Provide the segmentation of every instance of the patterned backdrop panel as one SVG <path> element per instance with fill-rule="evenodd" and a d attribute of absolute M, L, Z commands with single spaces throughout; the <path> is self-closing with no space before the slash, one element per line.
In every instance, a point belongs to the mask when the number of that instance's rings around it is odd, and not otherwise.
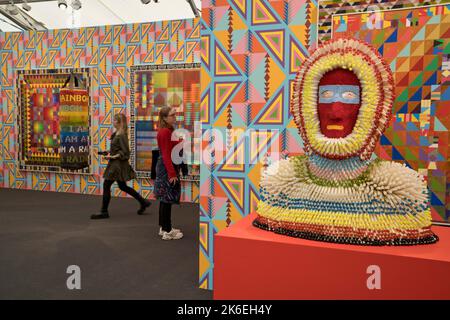
<path fill-rule="evenodd" d="M 450 157 L 449 151 L 450 103 L 450 5 L 436 5 L 407 9 L 358 14 L 334 15 L 333 20 L 333 36 L 338 37 L 347 36 L 361 39 L 375 46 L 388 62 L 394 73 L 396 99 L 393 108 L 393 116 L 389 127 L 381 139 L 376 151 L 377 155 L 382 158 L 402 162 L 424 175 L 428 182 L 433 219 L 439 221 L 450 221 L 450 212 L 446 199 L 450 191 L 447 187 L 447 164 Z"/>
<path fill-rule="evenodd" d="M 152 168 L 152 150 L 158 150 L 156 138 L 160 108 L 168 105 L 176 110 L 176 128 L 185 130 L 186 140 L 194 142 L 195 123 L 200 121 L 200 64 L 174 64 L 172 65 L 146 66 L 132 67 L 131 82 L 133 86 L 130 104 L 134 107 L 131 111 L 131 122 L 134 126 L 135 142 L 132 146 L 135 150 L 132 162 L 140 176 L 149 176 Z M 200 141 L 191 144 L 191 154 L 187 153 L 186 161 L 188 165 L 188 174 L 182 179 L 199 180 L 199 163 L 193 163 L 193 156 L 189 157 L 199 146 L 194 145 Z"/>
<path fill-rule="evenodd" d="M 149 23 L 41 31 L 32 31 L 21 33 L 0 33 L 0 88 L 1 146 L 0 187 L 80 193 L 87 194 L 101 194 L 102 173 L 108 163 L 96 154 L 98 150 L 106 150 L 109 146 L 113 115 L 122 112 L 130 117 L 130 79 L 129 70 L 131 66 L 191 63 L 200 63 L 200 19 L 189 19 Z M 92 101 L 91 110 L 91 142 L 92 154 L 91 174 L 73 174 L 63 173 L 27 172 L 20 169 L 19 162 L 19 129 L 16 123 L 16 116 L 18 112 L 15 90 L 18 70 L 67 69 L 88 68 L 92 71 L 91 86 Z M 52 124 L 50 107 L 57 108 L 57 104 L 51 104 L 50 94 L 48 88 L 43 89 L 36 101 L 39 106 L 41 97 L 47 97 L 41 114 L 35 115 L 39 122 L 33 139 L 49 150 L 57 145 L 52 135 L 59 129 Z M 197 182 L 182 182 L 182 201 L 198 202 L 199 188 Z M 147 198 L 153 198 L 153 180 L 145 178 L 133 180 L 133 187 L 139 190 Z M 114 187 L 114 195 L 123 195 L 119 189 Z"/>
<path fill-rule="evenodd" d="M 261 170 L 267 162 L 266 156 L 273 151 L 279 155 L 302 153 L 302 143 L 289 111 L 289 102 L 296 71 L 316 43 L 317 25 L 317 1 L 301 0 L 203 0 L 202 5 L 201 58 L 201 115 L 204 138 L 202 145 L 203 160 L 201 166 L 200 189 L 200 287 L 212 289 L 213 285 L 214 234 L 231 225 L 255 210 L 259 195 L 259 183 Z"/>

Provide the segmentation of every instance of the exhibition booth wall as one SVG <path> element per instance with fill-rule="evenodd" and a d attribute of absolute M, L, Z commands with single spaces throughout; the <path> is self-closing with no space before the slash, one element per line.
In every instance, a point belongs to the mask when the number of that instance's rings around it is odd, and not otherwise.
<path fill-rule="evenodd" d="M 1 88 L 0 103 L 1 146 L 0 187 L 87 194 L 101 194 L 102 176 L 108 162 L 96 153 L 109 149 L 113 115 L 124 112 L 129 118 L 131 161 L 140 178 L 133 181 L 133 187 L 139 190 L 145 198 L 153 199 L 153 181 L 150 176 L 151 156 L 155 143 L 155 130 L 157 109 L 158 105 L 168 104 L 179 107 L 176 120 L 191 129 L 199 116 L 199 101 L 200 26 L 199 19 L 191 19 L 148 23 L 16 33 L 0 33 Z M 62 166 L 57 147 L 63 147 L 63 140 L 77 140 L 73 133 L 68 139 L 64 128 L 63 119 L 78 122 L 77 118 L 87 120 L 84 126 L 77 129 L 90 136 L 87 165 L 69 168 Z M 63 114 L 63 100 L 58 95 L 64 82 L 74 71 L 90 99 L 90 107 L 81 114 Z M 182 202 L 198 202 L 199 190 L 196 176 L 182 183 Z M 66 147 L 83 148 L 78 144 L 69 143 Z M 116 187 L 113 195 L 122 196 L 122 192 Z M 149 85 L 152 75 L 155 83 L 154 88 Z"/>
<path fill-rule="evenodd" d="M 214 254 L 214 235 L 254 212 L 259 198 L 259 185 L 262 169 L 270 163 L 270 152 L 278 153 L 279 157 L 303 153 L 303 145 L 289 110 L 293 80 L 300 64 L 318 44 L 335 37 L 348 36 L 365 41 L 374 46 L 389 64 L 394 74 L 396 98 L 389 127 L 376 146 L 375 153 L 380 158 L 403 163 L 425 176 L 430 192 L 430 201 L 433 221 L 449 222 L 450 209 L 449 173 L 446 166 L 449 155 L 449 135 L 450 119 L 448 106 L 450 97 L 449 80 L 450 71 L 449 58 L 450 51 L 449 34 L 449 5 L 438 5 L 442 1 L 430 1 L 425 4 L 420 1 L 367 1 L 357 3 L 346 1 L 313 1 L 301 0 L 287 1 L 203 0 L 202 5 L 202 89 L 203 131 L 214 128 L 220 132 L 235 130 L 247 134 L 235 134 L 242 139 L 226 140 L 228 151 L 221 162 L 223 152 L 213 151 L 209 153 L 217 162 L 201 164 L 200 207 L 200 287 L 213 289 Z M 246 157 L 243 163 L 235 160 L 242 156 Z M 208 152 L 209 145 L 204 144 L 203 151 Z M 251 146 L 252 142 L 259 139 L 259 144 Z M 369 15 L 365 11 L 375 11 Z"/>
<path fill-rule="evenodd" d="M 202 63 L 201 72 L 202 94 L 201 107 L 205 116 L 202 120 L 202 130 L 215 132 L 214 142 L 216 146 L 218 137 L 225 137 L 226 152 L 216 149 L 209 154 L 215 161 L 201 163 L 200 208 L 200 287 L 213 289 L 214 243 L 214 234 L 230 226 L 255 210 L 259 197 L 259 184 L 261 171 L 269 162 L 265 154 L 272 152 L 274 157 L 303 153 L 302 142 L 289 110 L 290 99 L 297 69 L 317 43 L 318 1 L 247 1 L 207 0 L 202 2 Z M 226 138 L 226 131 L 233 133 Z M 209 146 L 205 145 L 203 151 L 207 151 Z"/>
<path fill-rule="evenodd" d="M 0 122 L 1 142 L 0 187 L 91 194 L 101 194 L 102 173 L 107 163 L 95 153 L 107 148 L 113 115 L 122 111 L 130 116 L 133 132 L 139 125 L 142 96 L 138 97 L 134 85 L 136 79 L 154 70 L 143 66 L 178 65 L 185 69 L 200 67 L 199 116 L 202 126 L 200 181 L 184 181 L 182 201 L 200 202 L 199 267 L 200 288 L 213 289 L 214 235 L 254 212 L 259 199 L 259 184 L 262 170 L 278 158 L 303 153 L 303 144 L 289 109 L 296 72 L 301 64 L 318 45 L 331 38 L 349 36 L 365 41 L 374 46 L 390 65 L 394 74 L 396 99 L 390 124 L 374 151 L 378 157 L 403 163 L 424 175 L 428 183 L 433 221 L 448 222 L 450 213 L 449 173 L 446 166 L 449 156 L 449 137 L 450 117 L 447 105 L 450 98 L 450 82 L 449 5 L 439 5 L 440 1 L 431 1 L 425 5 L 419 1 L 367 1 L 363 3 L 307 0 L 202 0 L 202 19 L 47 31 L 43 32 L 0 33 L 1 92 L 0 97 Z M 18 125 L 27 121 L 19 109 L 17 82 L 20 76 L 37 76 L 18 73 L 26 70 L 77 68 L 79 73 L 90 72 L 88 88 L 91 94 L 90 127 L 92 146 L 88 173 L 27 171 L 26 163 L 21 163 L 20 139 L 25 134 Z M 134 181 L 134 186 L 148 198 L 152 198 L 153 182 L 148 176 Z M 217 148 L 219 138 L 225 148 Z M 122 195 L 117 187 L 114 195 Z M 149 166 L 144 158 L 140 164 Z"/>

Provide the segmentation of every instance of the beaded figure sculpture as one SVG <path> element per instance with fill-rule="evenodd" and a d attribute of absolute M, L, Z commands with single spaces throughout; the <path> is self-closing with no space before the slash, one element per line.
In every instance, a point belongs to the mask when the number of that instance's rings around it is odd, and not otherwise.
<path fill-rule="evenodd" d="M 431 216 L 426 183 L 418 173 L 401 164 L 371 158 L 376 143 L 389 123 L 394 96 L 392 73 L 388 66 L 374 49 L 361 41 L 350 39 L 336 39 L 328 42 L 314 52 L 303 64 L 297 75 L 291 107 L 291 111 L 304 143 L 306 155 L 281 160 L 271 165 L 263 174 L 260 185 L 260 199 L 254 226 L 281 234 L 308 239 L 330 242 L 365 245 L 413 245 L 434 243 L 439 239 L 431 230 Z"/>

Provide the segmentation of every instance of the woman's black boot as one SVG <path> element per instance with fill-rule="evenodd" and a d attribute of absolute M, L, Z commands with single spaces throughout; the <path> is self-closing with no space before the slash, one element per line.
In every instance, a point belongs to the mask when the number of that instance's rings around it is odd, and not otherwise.
<path fill-rule="evenodd" d="M 147 200 L 144 199 L 141 203 L 141 205 L 138 211 L 137 210 L 138 215 L 142 215 L 148 206 L 149 207 L 151 204 L 151 202 Z"/>
<path fill-rule="evenodd" d="M 109 218 L 109 216 L 108 212 L 102 212 L 98 213 L 91 215 L 91 219 L 105 219 Z"/>

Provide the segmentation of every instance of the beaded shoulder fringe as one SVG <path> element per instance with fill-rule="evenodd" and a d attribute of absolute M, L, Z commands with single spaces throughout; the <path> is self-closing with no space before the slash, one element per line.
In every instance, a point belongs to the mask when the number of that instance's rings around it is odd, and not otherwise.
<path fill-rule="evenodd" d="M 262 222 L 262 218 L 258 216 L 253 222 L 253 226 L 268 231 L 283 235 L 310 240 L 332 243 L 360 245 L 367 246 L 410 246 L 428 244 L 433 244 L 439 240 L 438 236 L 434 234 L 430 231 L 427 235 L 417 238 L 398 238 L 387 240 L 383 240 L 365 237 L 366 238 L 346 237 L 342 237 L 316 233 L 311 231 L 293 230 L 277 226 L 273 226 Z"/>

